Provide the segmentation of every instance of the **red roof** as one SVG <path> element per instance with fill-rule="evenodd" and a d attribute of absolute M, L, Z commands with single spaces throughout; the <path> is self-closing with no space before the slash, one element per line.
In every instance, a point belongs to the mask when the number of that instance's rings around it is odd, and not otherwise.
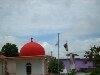
<path fill-rule="evenodd" d="M 41 55 L 45 55 L 45 51 L 43 47 L 39 44 L 35 42 L 32 41 L 28 43 L 23 46 L 20 51 L 20 56 L 34 56 Z"/>

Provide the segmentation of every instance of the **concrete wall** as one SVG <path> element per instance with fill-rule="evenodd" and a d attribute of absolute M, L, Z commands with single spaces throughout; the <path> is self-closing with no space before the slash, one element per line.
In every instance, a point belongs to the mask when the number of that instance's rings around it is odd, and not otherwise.
<path fill-rule="evenodd" d="M 0 75 L 4 75 L 2 73 L 2 62 L 0 60 Z"/>
<path fill-rule="evenodd" d="M 84 60 L 80 59 L 75 61 L 76 65 L 76 69 L 79 71 L 81 68 L 93 68 L 93 62 L 87 61 L 83 59 Z"/>
<path fill-rule="evenodd" d="M 78 71 L 82 68 L 93 68 L 93 62 L 92 62 L 87 61 L 86 63 L 86 59 L 75 59 L 75 64 L 76 68 Z M 70 68 L 70 60 L 66 59 L 59 59 L 62 60 L 64 64 L 66 69 L 69 70 Z"/>
<path fill-rule="evenodd" d="M 63 59 L 62 60 L 63 62 L 66 70 L 69 71 L 70 69 L 70 64 L 69 60 Z"/>
<path fill-rule="evenodd" d="M 20 60 L 17 60 L 16 64 L 16 68 L 17 74 L 15 75 L 27 75 L 26 70 L 26 65 L 27 63 L 31 63 L 32 65 L 32 73 L 33 75 L 36 74 L 44 74 L 44 61 L 41 59 L 24 59 Z"/>
<path fill-rule="evenodd" d="M 14 60 L 8 60 L 7 63 L 7 69 L 10 75 L 16 75 L 16 61 Z"/>
<path fill-rule="evenodd" d="M 13 60 L 6 60 L 6 64 L 5 65 L 5 61 L 0 61 L 0 75 L 5 75 L 5 66 L 6 68 L 6 72 L 10 73 L 8 74 L 11 75 L 15 75 L 16 73 L 16 62 Z"/>
<path fill-rule="evenodd" d="M 44 59 L 38 58 L 28 58 L 30 59 L 26 58 L 17 58 L 15 59 L 7 59 L 7 63 L 6 66 L 7 64 L 6 68 L 7 66 L 7 71 L 9 74 L 10 75 L 27 75 L 26 70 L 26 65 L 27 63 L 31 63 L 32 67 L 31 66 L 32 70 L 32 75 L 41 74 L 45 75 L 44 74 L 45 70 L 44 69 Z M 0 61 L 0 75 L 6 75 L 4 74 L 5 72 L 5 63 L 4 61 L 2 65 L 2 61 Z M 3 74 L 1 73 L 4 72 Z"/>

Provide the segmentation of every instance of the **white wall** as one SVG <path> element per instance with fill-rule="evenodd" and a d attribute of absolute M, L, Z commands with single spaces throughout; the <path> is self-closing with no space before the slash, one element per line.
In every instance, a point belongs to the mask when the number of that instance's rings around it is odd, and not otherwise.
<path fill-rule="evenodd" d="M 2 73 L 2 62 L 0 60 L 0 75 L 4 75 Z"/>
<path fill-rule="evenodd" d="M 20 60 L 17 60 L 16 64 L 16 68 L 17 74 L 15 75 L 27 75 L 26 72 L 26 63 L 29 63 L 29 61 L 32 65 L 32 73 L 33 75 L 36 74 L 44 74 L 44 63 L 43 59 L 24 59 Z"/>
<path fill-rule="evenodd" d="M 14 60 L 9 60 L 9 58 L 6 62 L 7 62 L 7 65 L 6 65 L 4 60 L 3 63 L 1 60 L 0 63 L 0 75 L 5 75 L 5 66 L 7 67 L 7 71 L 9 74 L 10 75 L 15 75 L 16 73 L 16 61 Z"/>
<path fill-rule="evenodd" d="M 32 67 L 32 75 L 40 74 L 44 74 L 44 59 L 38 59 L 40 58 L 36 59 L 37 58 L 34 59 L 30 58 L 32 59 L 28 59 L 22 58 L 23 59 L 17 58 L 19 59 L 9 60 L 8 58 L 7 63 L 7 71 L 8 71 L 10 75 L 27 75 L 26 70 L 26 65 L 27 63 L 31 63 Z M 0 75 L 4 75 L 2 73 L 2 62 L 0 62 Z M 6 63 L 3 63 L 3 67 L 4 65 Z"/>
<path fill-rule="evenodd" d="M 9 60 L 7 63 L 7 69 L 10 75 L 15 75 L 16 73 L 16 61 L 14 60 Z"/>
<path fill-rule="evenodd" d="M 33 60 L 32 65 L 32 74 L 44 74 L 44 64 L 43 60 Z"/>

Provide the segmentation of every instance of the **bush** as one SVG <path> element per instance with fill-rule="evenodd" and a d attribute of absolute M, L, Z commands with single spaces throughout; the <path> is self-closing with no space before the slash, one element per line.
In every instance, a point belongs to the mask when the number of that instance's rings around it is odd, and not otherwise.
<path fill-rule="evenodd" d="M 89 75 L 100 75 L 100 68 L 97 68 L 93 70 Z"/>
<path fill-rule="evenodd" d="M 76 75 L 76 70 L 75 69 L 71 70 L 68 74 L 67 72 L 67 75 Z"/>
<path fill-rule="evenodd" d="M 51 73 L 58 74 L 58 60 L 56 59 L 52 59 L 48 64 L 48 72 Z M 63 71 L 64 67 L 64 66 L 63 62 L 59 60 L 59 73 Z"/>

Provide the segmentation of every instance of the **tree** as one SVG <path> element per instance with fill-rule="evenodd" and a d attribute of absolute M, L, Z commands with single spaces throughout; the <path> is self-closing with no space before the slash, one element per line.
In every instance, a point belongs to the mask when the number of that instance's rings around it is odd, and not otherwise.
<path fill-rule="evenodd" d="M 89 51 L 86 51 L 84 57 L 88 58 L 90 61 L 93 61 L 97 68 L 97 66 L 100 66 L 100 45 L 99 47 L 95 47 L 95 44 L 93 48 L 92 46 Z"/>
<path fill-rule="evenodd" d="M 51 73 L 57 74 L 58 72 L 58 60 L 56 59 L 52 59 L 48 64 L 48 72 Z M 59 72 L 62 72 L 64 68 L 64 66 L 63 62 L 59 60 Z"/>
<path fill-rule="evenodd" d="M 18 54 L 18 46 L 17 48 L 15 44 L 7 43 L 2 47 L 1 52 L 4 56 L 10 57 L 14 57 L 18 56 L 19 52 Z"/>
<path fill-rule="evenodd" d="M 93 70 L 89 75 L 99 75 L 100 73 L 100 68 L 97 68 Z"/>
<path fill-rule="evenodd" d="M 96 68 L 95 69 L 91 71 L 89 75 L 99 75 L 100 73 L 100 45 L 99 47 L 95 47 L 95 44 L 93 48 L 92 46 L 89 51 L 86 51 L 84 56 L 87 58 L 91 61 L 93 61 L 93 63 L 94 63 Z"/>
<path fill-rule="evenodd" d="M 76 71 L 77 70 L 73 69 L 71 71 L 66 74 L 68 75 L 76 75 Z"/>

